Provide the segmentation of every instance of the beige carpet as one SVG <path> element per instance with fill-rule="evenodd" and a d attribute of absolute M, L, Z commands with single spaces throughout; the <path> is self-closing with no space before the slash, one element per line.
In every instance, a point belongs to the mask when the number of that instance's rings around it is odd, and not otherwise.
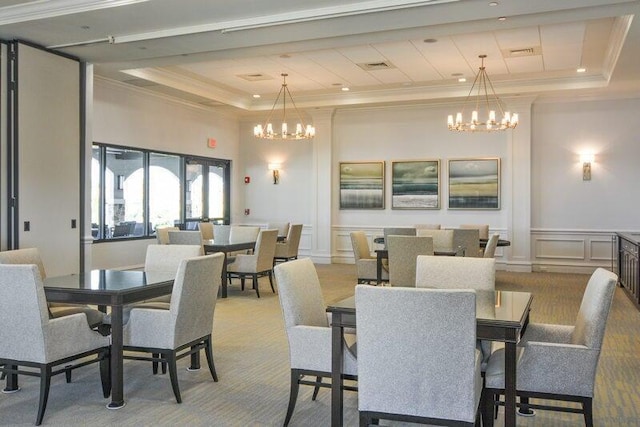
<path fill-rule="evenodd" d="M 183 401 L 180 405 L 175 403 L 167 375 L 152 376 L 149 363 L 125 361 L 125 394 L 128 405 L 117 411 L 106 410 L 107 400 L 102 398 L 97 366 L 93 365 L 74 372 L 73 384 L 65 384 L 63 375 L 54 378 L 43 425 L 70 426 L 104 425 L 131 426 L 171 426 L 178 425 L 201 426 L 281 426 L 287 406 L 289 386 L 288 350 L 277 295 L 271 293 L 266 279 L 261 279 L 261 298 L 257 299 L 253 291 L 239 291 L 239 286 L 231 286 L 228 299 L 218 301 L 214 323 L 214 357 L 220 381 L 214 384 L 205 368 L 198 372 L 187 372 L 188 358 L 181 360 L 179 368 L 179 378 Z M 640 398 L 637 389 L 640 384 L 640 313 L 618 288 L 609 322 L 598 373 L 594 410 L 595 426 L 640 426 Z M 530 274 L 498 272 L 497 289 L 528 290 L 535 295 L 530 321 L 539 322 L 573 323 L 588 276 L 539 273 Z M 20 377 L 21 391 L 10 395 L 0 394 L 0 425 L 32 425 L 35 419 L 39 387 L 36 378 Z M 330 426 L 330 391 L 322 390 L 317 401 L 310 401 L 311 387 L 302 387 L 291 426 Z M 331 302 L 353 294 L 355 279 L 354 265 L 317 265 L 326 301 Z M 518 426 L 582 426 L 583 422 L 581 415 L 538 411 L 535 418 L 518 418 Z M 345 426 L 357 426 L 357 393 L 345 392 Z M 401 425 L 382 421 L 382 425 Z M 496 425 L 503 425 L 501 416 Z"/>

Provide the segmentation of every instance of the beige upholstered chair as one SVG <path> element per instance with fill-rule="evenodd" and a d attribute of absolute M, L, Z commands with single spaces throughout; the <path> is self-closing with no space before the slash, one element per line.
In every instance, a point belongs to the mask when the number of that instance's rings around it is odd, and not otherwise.
<path fill-rule="evenodd" d="M 495 233 L 489 238 L 485 248 L 484 247 L 483 256 L 485 258 L 491 258 L 495 257 L 495 253 L 497 245 L 499 238 L 499 234 Z"/>
<path fill-rule="evenodd" d="M 488 239 L 489 237 L 489 225 L 487 224 L 462 224 L 458 227 L 461 229 L 477 229 L 479 232 L 479 238 L 482 239 Z"/>
<path fill-rule="evenodd" d="M 478 418 L 482 386 L 480 370 L 480 355 L 476 348 L 476 313 L 475 290 L 448 290 L 376 287 L 356 285 L 356 310 L 358 366 L 358 408 L 360 415 L 360 426 L 368 426 L 376 419 L 386 419 L 438 425 L 475 426 Z"/>
<path fill-rule="evenodd" d="M 315 389 L 312 399 L 315 400 L 319 387 L 330 387 L 330 385 L 322 382 L 322 378 L 331 377 L 331 361 L 332 333 L 328 319 L 318 277 L 311 259 L 301 259 L 277 265 L 274 270 L 279 289 L 279 298 L 289 345 L 291 376 L 290 398 L 286 416 L 283 425 L 288 426 L 294 410 L 300 384 L 314 385 Z M 352 351 L 344 351 L 343 372 L 349 379 L 353 379 L 357 373 L 356 360 L 352 352 L 354 347 L 355 335 L 345 334 L 346 345 Z M 315 381 L 305 380 L 305 376 L 315 377 Z"/>
<path fill-rule="evenodd" d="M 482 257 L 482 252 L 480 251 L 479 238 L 479 233 L 477 229 L 453 229 L 453 246 L 459 250 L 459 255 L 463 255 L 466 257 Z"/>
<path fill-rule="evenodd" d="M 397 287 L 415 287 L 416 277 L 416 261 L 418 255 L 433 255 L 433 241 L 431 237 L 406 236 L 391 235 L 386 238 L 387 242 L 389 266 L 389 285 Z"/>
<path fill-rule="evenodd" d="M 228 242 L 229 240 L 230 233 L 231 227 L 230 225 L 216 224 L 213 227 L 214 239 L 218 241 L 219 242 Z"/>
<path fill-rule="evenodd" d="M 614 273 L 598 267 L 589 279 L 574 325 L 564 325 L 529 323 L 521 341 L 522 353 L 517 362 L 517 382 L 516 387 L 522 407 L 567 412 L 576 412 L 575 408 L 530 404 L 528 398 L 580 402 L 586 426 L 593 426 L 592 405 L 597 368 L 607 321 L 617 282 L 617 277 Z M 504 350 L 497 350 L 491 357 L 486 372 L 487 399 L 483 417 L 491 425 L 493 418 L 494 396 L 504 393 Z"/>
<path fill-rule="evenodd" d="M 169 244 L 172 245 L 176 244 L 179 245 L 196 245 L 200 246 L 201 250 L 201 255 L 204 254 L 204 250 L 203 246 L 202 235 L 200 231 L 186 231 L 181 230 L 177 231 L 168 231 L 169 239 Z"/>
<path fill-rule="evenodd" d="M 169 234 L 168 236 L 169 231 L 179 231 L 179 227 L 158 227 L 156 230 L 156 236 L 158 244 L 169 244 Z"/>
<path fill-rule="evenodd" d="M 290 226 L 290 222 L 269 222 L 266 228 L 269 229 L 277 229 L 278 231 L 278 236 L 288 236 Z"/>
<path fill-rule="evenodd" d="M 171 278 L 175 278 L 176 273 L 181 262 L 185 259 L 196 257 L 201 255 L 201 246 L 197 245 L 185 245 L 174 244 L 170 245 L 151 245 L 147 246 L 144 270 L 149 283 L 157 282 Z M 149 300 L 149 301 L 170 303 L 171 295 L 166 295 Z"/>
<path fill-rule="evenodd" d="M 81 305 L 60 303 L 49 303 L 48 306 L 50 317 L 57 318 L 78 313 L 84 313 L 88 323 L 91 328 L 96 327 L 103 323 L 104 314 L 98 310 L 85 305 Z M 25 249 L 20 249 L 0 252 L 0 264 L 32 264 L 37 266 L 42 280 L 46 279 L 46 274 L 44 266 L 37 248 L 27 248 Z"/>
<path fill-rule="evenodd" d="M 104 398 L 108 397 L 110 393 L 109 349 L 110 339 L 90 329 L 83 314 L 78 313 L 51 319 L 47 311 L 47 305 L 41 277 L 38 267 L 33 264 L 27 265 L 0 265 L 0 343 L 0 366 L 0 370 L 12 379 L 17 387 L 18 374 L 22 375 L 26 372 L 40 378 L 40 394 L 36 425 L 41 425 L 47 403 L 51 376 L 63 372 L 68 373 L 72 370 L 90 363 L 99 362 Z M 71 367 L 69 362 L 83 358 L 83 362 Z M 86 360 L 91 355 L 97 355 L 95 359 Z M 65 367 L 57 369 L 60 365 Z"/>
<path fill-rule="evenodd" d="M 358 283 L 368 283 L 377 281 L 377 259 L 371 255 L 367 237 L 363 231 L 353 231 L 350 234 L 356 267 Z M 388 272 L 383 269 L 382 272 L 382 280 L 387 281 L 389 280 Z"/>
<path fill-rule="evenodd" d="M 416 229 L 411 227 L 383 227 L 383 233 L 385 240 L 385 249 L 389 248 L 388 247 L 386 238 L 391 235 L 416 236 Z"/>
<path fill-rule="evenodd" d="M 230 227 L 229 240 L 230 243 L 253 242 L 257 240 L 260 231 L 260 227 L 254 226 L 232 226 Z M 240 254 L 251 254 L 254 250 L 248 249 L 247 250 L 235 251 L 229 253 L 228 256 L 234 256 Z"/>
<path fill-rule="evenodd" d="M 433 238 L 434 251 L 450 251 L 454 249 L 453 234 L 453 230 L 441 230 L 421 229 L 417 229 L 417 236 L 428 236 Z"/>
<path fill-rule="evenodd" d="M 214 239 L 214 230 L 213 223 L 209 222 L 199 222 L 198 227 L 202 235 L 202 239 L 205 240 L 210 240 Z"/>
<path fill-rule="evenodd" d="M 221 252 L 213 255 L 201 256 L 182 260 L 178 267 L 172 292 L 169 310 L 138 307 L 134 307 L 131 311 L 129 320 L 125 325 L 123 333 L 124 350 L 135 352 L 152 353 L 154 357 L 133 356 L 124 358 L 167 363 L 173 391 L 177 402 L 182 403 L 177 377 L 176 360 L 204 349 L 211 375 L 214 381 L 218 380 L 214 365 L 212 349 L 212 332 L 214 313 L 224 257 Z"/>
<path fill-rule="evenodd" d="M 287 239 L 283 242 L 277 242 L 276 245 L 274 260 L 274 265 L 278 260 L 285 261 L 297 259 L 299 246 L 303 225 L 301 224 L 292 224 L 288 229 Z"/>
<path fill-rule="evenodd" d="M 273 261 L 277 238 L 277 230 L 263 230 L 258 233 L 254 254 L 250 255 L 244 254 L 240 254 L 236 256 L 234 262 L 230 263 L 227 268 L 228 279 L 239 278 L 241 281 L 241 288 L 243 291 L 246 277 L 252 277 L 252 282 L 258 298 L 260 298 L 258 278 L 268 275 L 272 291 L 275 293 L 272 276 L 273 268 Z"/>
<path fill-rule="evenodd" d="M 416 224 L 413 226 L 417 229 L 415 230 L 423 229 L 440 230 L 441 228 L 441 224 Z"/>

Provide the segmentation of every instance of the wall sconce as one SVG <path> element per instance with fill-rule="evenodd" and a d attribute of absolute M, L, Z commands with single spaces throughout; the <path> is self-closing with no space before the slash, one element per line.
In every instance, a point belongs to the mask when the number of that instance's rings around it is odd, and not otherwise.
<path fill-rule="evenodd" d="M 273 175 L 273 184 L 279 184 L 279 169 L 281 168 L 281 164 L 277 163 L 269 163 L 268 165 L 268 169 L 272 171 Z"/>
<path fill-rule="evenodd" d="M 583 166 L 582 168 L 583 172 L 583 181 L 587 181 L 591 180 L 591 164 L 594 160 L 594 155 L 585 153 L 580 155 L 580 160 Z"/>

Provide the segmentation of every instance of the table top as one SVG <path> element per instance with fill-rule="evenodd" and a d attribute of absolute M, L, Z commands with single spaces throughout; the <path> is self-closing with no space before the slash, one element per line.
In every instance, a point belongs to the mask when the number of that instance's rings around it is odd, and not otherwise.
<path fill-rule="evenodd" d="M 212 240 L 203 240 L 203 245 L 206 252 L 213 251 L 233 251 L 245 249 L 250 249 L 255 247 L 256 241 L 240 242 L 231 242 L 227 239 L 223 240 L 219 239 L 214 239 Z"/>
<path fill-rule="evenodd" d="M 499 239 L 497 245 L 499 247 L 504 247 L 512 245 L 510 244 L 512 243 L 508 240 L 504 239 Z M 373 239 L 373 242 L 377 244 L 382 244 L 386 243 L 384 237 L 377 237 Z M 488 239 L 480 238 L 479 241 L 480 247 L 482 248 L 486 247 L 487 243 L 488 243 Z"/>
<path fill-rule="evenodd" d="M 522 325 L 528 313 L 533 298 L 531 293 L 527 292 L 503 291 L 492 291 L 476 290 L 476 316 L 478 325 L 493 326 L 497 326 L 518 327 Z M 328 312 L 346 314 L 355 314 L 355 295 L 330 304 L 326 307 Z"/>

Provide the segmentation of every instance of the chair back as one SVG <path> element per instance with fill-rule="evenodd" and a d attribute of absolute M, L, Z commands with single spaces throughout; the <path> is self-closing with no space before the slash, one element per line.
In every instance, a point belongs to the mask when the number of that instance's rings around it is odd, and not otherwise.
<path fill-rule="evenodd" d="M 479 232 L 479 238 L 484 239 L 488 239 L 489 237 L 489 225 L 487 224 L 462 224 L 458 227 L 461 229 L 477 229 Z"/>
<path fill-rule="evenodd" d="M 417 236 L 428 236 L 433 238 L 434 251 L 440 251 L 438 250 L 448 251 L 454 249 L 453 238 L 453 230 L 443 230 L 421 229 L 417 229 Z"/>
<path fill-rule="evenodd" d="M 424 229 L 440 230 L 441 228 L 441 224 L 416 224 L 413 226 L 417 229 L 415 230 Z"/>
<path fill-rule="evenodd" d="M 279 264 L 273 269 L 278 285 L 278 292 L 285 325 L 288 335 L 291 328 L 301 325 L 323 327 L 329 327 L 325 306 L 320 284 L 314 264 L 310 259 L 306 258 Z"/>
<path fill-rule="evenodd" d="M 42 280 L 46 279 L 46 274 L 44 266 L 37 248 L 26 248 L 24 249 L 19 249 L 0 252 L 0 264 L 33 264 L 37 266 Z"/>
<path fill-rule="evenodd" d="M 0 358 L 28 361 L 38 361 L 46 359 L 46 349 L 45 334 L 43 328 L 49 321 L 49 317 L 43 285 L 38 266 L 34 264 L 22 265 L 0 265 L 0 325 L 3 325 L 0 329 Z"/>
<path fill-rule="evenodd" d="M 391 235 L 386 238 L 388 250 L 389 280 L 389 285 L 394 286 L 415 287 L 416 277 L 416 263 L 418 255 L 433 255 L 433 239 L 430 237 L 408 236 Z"/>
<path fill-rule="evenodd" d="M 172 227 L 158 227 L 156 230 L 156 236 L 158 244 L 162 244 L 166 245 L 169 244 L 169 231 L 179 231 L 179 229 L 180 228 L 171 226 Z"/>
<path fill-rule="evenodd" d="M 487 258 L 491 258 L 495 257 L 495 253 L 497 245 L 499 239 L 499 235 L 498 233 L 494 233 L 488 240 L 484 250 L 483 257 Z"/>
<path fill-rule="evenodd" d="M 290 223 L 288 222 L 269 222 L 266 228 L 269 229 L 277 229 L 278 231 L 278 236 L 288 236 L 288 235 L 290 228 Z"/>
<path fill-rule="evenodd" d="M 476 352 L 476 314 L 475 292 L 471 290 L 445 290 L 378 287 L 357 285 L 355 299 L 358 342 L 358 410 L 464 421 L 474 423 L 482 386 L 479 364 L 479 357 Z"/>
<path fill-rule="evenodd" d="M 609 271 L 602 268 L 597 268 L 589 279 L 587 286 L 585 290 L 571 339 L 571 343 L 585 346 L 592 349 L 601 349 L 607 321 L 617 281 L 617 275 Z"/>
<path fill-rule="evenodd" d="M 151 245 L 147 246 L 144 270 L 147 277 L 147 281 L 151 283 L 174 278 L 182 260 L 195 257 L 201 255 L 201 247 L 198 245 L 182 245 L 174 244 L 172 245 Z"/>
<path fill-rule="evenodd" d="M 172 245 L 176 244 L 181 245 L 197 245 L 201 247 L 201 255 L 204 254 L 202 236 L 200 231 L 184 231 L 180 230 L 178 231 L 169 231 L 169 244 Z"/>
<path fill-rule="evenodd" d="M 476 257 L 480 256 L 479 235 L 479 231 L 476 229 L 453 229 L 453 243 L 454 249 L 457 248 L 467 257 Z"/>
<path fill-rule="evenodd" d="M 207 335 L 211 333 L 218 290 L 221 282 L 221 275 L 224 258 L 224 253 L 215 254 L 184 259 L 179 264 L 171 296 L 170 310 L 171 324 L 166 332 L 173 335 L 174 348 Z"/>
<path fill-rule="evenodd" d="M 275 254 L 276 245 L 278 233 L 278 230 L 274 229 L 270 230 L 261 230 L 258 234 L 254 251 L 254 256 L 257 258 L 256 263 L 256 271 L 259 272 L 271 270 L 273 266 L 273 261 Z"/>
<path fill-rule="evenodd" d="M 361 259 L 370 259 L 374 258 L 371 254 L 368 241 L 364 231 L 351 231 L 350 235 L 354 256 L 356 262 Z"/>
<path fill-rule="evenodd" d="M 276 250 L 276 256 L 280 256 L 289 258 L 292 257 L 296 257 L 298 254 L 299 246 L 303 224 L 292 224 L 289 228 L 286 240 L 285 242 L 278 242 Z"/>
<path fill-rule="evenodd" d="M 231 227 L 230 225 L 216 224 L 215 224 L 213 229 L 214 239 L 218 242 L 226 243 L 229 242 L 229 239 Z"/>
<path fill-rule="evenodd" d="M 418 256 L 416 268 L 416 287 L 423 288 L 460 289 L 495 290 L 495 258 L 480 258 L 449 256 Z"/>
<path fill-rule="evenodd" d="M 234 226 L 232 225 L 230 229 L 229 240 L 230 243 L 255 242 L 257 239 L 260 231 L 260 227 L 254 226 Z M 277 239 L 277 229 L 276 231 L 276 241 Z"/>
<path fill-rule="evenodd" d="M 209 222 L 201 222 L 197 225 L 202 235 L 202 239 L 205 240 L 210 240 L 214 239 L 214 232 L 213 223 Z"/>
<path fill-rule="evenodd" d="M 383 227 L 383 232 L 385 240 L 385 249 L 388 249 L 387 238 L 388 236 L 393 235 L 416 236 L 416 229 L 409 227 Z"/>

